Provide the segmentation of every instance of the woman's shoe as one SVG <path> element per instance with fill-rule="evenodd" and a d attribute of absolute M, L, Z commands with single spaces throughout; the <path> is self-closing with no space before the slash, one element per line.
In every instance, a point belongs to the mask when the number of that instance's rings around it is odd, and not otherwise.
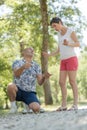
<path fill-rule="evenodd" d="M 56 111 L 66 111 L 67 109 L 67 107 L 61 107 L 63 106 L 59 107 Z"/>
<path fill-rule="evenodd" d="M 67 110 L 69 111 L 74 110 L 78 110 L 78 107 L 75 105 L 72 106 L 72 107 Z"/>

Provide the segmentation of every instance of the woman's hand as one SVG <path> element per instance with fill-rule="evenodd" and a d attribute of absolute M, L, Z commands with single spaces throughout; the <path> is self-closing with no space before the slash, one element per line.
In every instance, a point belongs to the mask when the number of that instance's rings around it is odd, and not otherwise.
<path fill-rule="evenodd" d="M 51 55 L 46 52 L 42 52 L 42 55 L 45 57 L 49 57 Z"/>
<path fill-rule="evenodd" d="M 64 39 L 63 45 L 68 46 L 69 44 L 68 40 Z"/>

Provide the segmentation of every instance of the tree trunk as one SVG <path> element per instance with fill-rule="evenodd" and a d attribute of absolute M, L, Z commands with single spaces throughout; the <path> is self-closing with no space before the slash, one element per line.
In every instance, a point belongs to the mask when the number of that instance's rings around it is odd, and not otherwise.
<path fill-rule="evenodd" d="M 43 51 L 47 52 L 48 48 L 48 37 L 49 39 L 48 30 L 48 22 L 47 7 L 47 3 L 46 5 L 47 0 L 39 0 L 40 2 L 41 13 L 42 17 L 42 22 L 43 32 L 43 36 L 42 51 Z M 45 95 L 45 103 L 46 105 L 53 104 L 53 102 L 51 92 L 50 83 L 48 79 L 47 79 L 44 84 L 43 86 Z M 48 68 L 48 58 L 47 57 L 43 57 L 42 53 L 41 52 L 41 57 L 42 71 L 43 73 L 47 72 Z"/>
<path fill-rule="evenodd" d="M 25 45 L 23 41 L 18 43 L 20 44 L 20 52 L 22 58 L 22 52 L 24 49 L 24 47 Z"/>

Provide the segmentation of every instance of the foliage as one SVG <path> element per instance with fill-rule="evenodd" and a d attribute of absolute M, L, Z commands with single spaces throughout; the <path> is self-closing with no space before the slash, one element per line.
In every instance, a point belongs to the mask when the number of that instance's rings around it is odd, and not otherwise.
<path fill-rule="evenodd" d="M 79 0 L 68 0 L 70 1 L 66 0 L 57 0 L 59 1 L 54 0 L 50 0 L 50 1 L 48 0 L 48 10 L 49 16 L 49 20 L 53 17 L 57 16 L 61 18 L 63 22 L 63 24 L 67 25 L 65 26 L 69 26 L 73 28 L 74 28 L 74 29 L 77 33 L 80 41 L 82 41 L 83 36 L 81 32 L 83 32 L 86 26 L 87 26 L 86 21 L 86 20 L 85 16 L 83 16 L 77 5 Z"/>
<path fill-rule="evenodd" d="M 0 5 L 2 5 L 3 4 L 5 0 L 0 0 Z"/>
<path fill-rule="evenodd" d="M 2 101 L 0 102 L 4 103 L 3 102 L 7 96 L 6 90 L 8 82 L 12 82 L 12 72 L 11 67 L 13 60 L 20 57 L 20 42 L 24 42 L 25 47 L 29 46 L 33 46 L 35 49 L 35 60 L 39 62 L 40 63 L 41 54 L 42 40 L 42 28 L 39 1 L 31 0 L 1 0 L 0 3 L 1 5 L 3 2 L 7 5 L 12 9 L 12 13 L 9 15 L 3 15 L 0 19 L 0 68 L 0 93 Z M 53 0 L 49 0 L 47 1 L 48 11 L 48 16 L 49 18 L 48 25 L 51 18 L 57 15 L 57 16 L 61 17 L 64 22 L 66 25 L 74 27 L 77 32 L 78 30 L 78 36 L 79 38 L 83 35 L 81 33 L 84 28 L 86 24 L 86 22 L 84 18 L 79 10 L 76 6 L 78 0 L 72 0 L 68 1 L 64 0 L 57 0 L 59 1 Z M 56 102 L 61 100 L 59 88 L 55 87 L 58 85 L 57 82 L 57 76 L 55 72 L 55 67 L 57 71 L 57 67 L 59 62 L 59 56 L 48 59 L 50 60 L 49 61 L 49 71 L 53 73 L 53 75 L 51 79 L 50 80 L 52 86 L 51 88 L 52 94 L 54 98 L 54 102 Z M 80 67 L 78 77 L 79 92 L 81 96 L 84 95 L 83 98 L 87 98 L 86 96 L 87 94 L 87 81 L 86 76 L 87 78 L 87 73 L 85 72 L 86 68 L 86 56 L 87 54 L 83 53 L 82 54 L 83 58 L 80 59 Z M 56 47 L 57 49 L 56 39 L 58 38 L 53 38 L 54 33 L 52 29 L 48 26 L 49 36 L 49 47 L 48 52 L 55 50 Z M 43 89 L 38 87 L 37 89 L 39 97 L 42 98 L 43 95 L 44 97 Z M 56 91 L 58 88 L 58 96 L 56 92 Z"/>
<path fill-rule="evenodd" d="M 86 61 L 87 57 L 87 53 L 85 50 L 81 55 L 80 60 L 79 73 L 79 79 L 78 77 L 79 81 L 79 88 L 80 90 L 79 91 L 80 95 L 83 95 L 83 100 L 84 98 L 87 99 L 87 72 L 85 71 L 87 67 L 87 62 Z M 81 97 L 80 96 L 80 98 L 81 98 Z"/>
<path fill-rule="evenodd" d="M 1 87 L 0 88 L 0 108 L 3 108 L 3 104 L 5 103 L 5 97 L 6 97 L 5 93 Z"/>

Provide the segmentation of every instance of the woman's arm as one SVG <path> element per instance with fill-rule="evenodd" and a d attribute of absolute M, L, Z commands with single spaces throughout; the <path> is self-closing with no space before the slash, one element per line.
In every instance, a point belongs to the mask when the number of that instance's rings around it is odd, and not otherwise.
<path fill-rule="evenodd" d="M 52 56 L 56 56 L 59 52 L 59 46 L 58 49 L 56 51 L 49 53 L 43 52 L 43 55 L 48 57 Z"/>
<path fill-rule="evenodd" d="M 64 43 L 63 44 L 67 46 L 74 47 L 80 47 L 80 44 L 77 37 L 75 32 L 74 31 L 71 33 L 71 37 L 74 42 L 73 44 L 68 42 L 65 38 L 64 41 Z"/>

